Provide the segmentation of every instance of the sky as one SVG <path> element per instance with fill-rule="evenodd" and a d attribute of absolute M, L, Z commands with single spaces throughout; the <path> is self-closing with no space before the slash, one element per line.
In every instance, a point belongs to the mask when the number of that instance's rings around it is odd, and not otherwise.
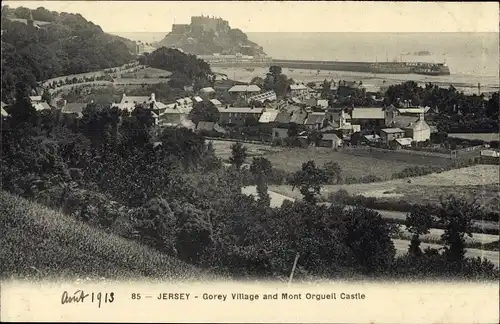
<path fill-rule="evenodd" d="M 21 6 L 34 9 L 42 6 L 51 11 L 78 13 L 99 26 L 106 32 L 169 32 L 173 23 L 190 23 L 190 16 L 201 15 L 215 16 L 228 20 L 231 27 L 240 29 L 245 32 L 499 32 L 499 4 L 494 2 L 350 2 L 317 1 L 313 2 L 299 1 L 155 1 L 2 1 L 2 5 L 8 5 L 13 8 Z"/>

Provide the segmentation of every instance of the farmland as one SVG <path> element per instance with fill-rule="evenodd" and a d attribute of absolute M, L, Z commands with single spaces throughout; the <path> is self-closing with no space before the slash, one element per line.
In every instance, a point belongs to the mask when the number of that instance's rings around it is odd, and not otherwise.
<path fill-rule="evenodd" d="M 351 195 L 361 195 L 391 201 L 399 201 L 403 200 L 410 203 L 437 203 L 440 196 L 447 196 L 452 194 L 464 197 L 470 200 L 477 198 L 479 204 L 493 210 L 499 210 L 500 193 L 498 181 L 500 175 L 498 166 L 490 165 L 476 165 L 470 167 L 452 170 L 440 173 L 425 175 L 425 176 L 393 180 L 381 182 L 361 184 L 341 185 L 328 185 L 323 187 L 322 194 L 323 198 L 327 198 L 329 194 L 334 193 L 341 189 L 345 190 Z M 293 198 L 300 198 L 300 194 L 297 190 L 292 191 L 290 186 L 270 186 L 269 189 Z"/>
<path fill-rule="evenodd" d="M 247 162 L 251 162 L 253 156 L 254 157 L 261 156 L 275 152 L 279 152 L 283 150 L 283 148 L 277 147 L 273 147 L 268 145 L 254 144 L 245 143 L 243 144 L 247 149 L 248 157 Z M 235 143 L 234 141 L 212 140 L 206 140 L 211 141 L 215 150 L 216 155 L 224 161 L 228 161 L 228 160 L 231 155 L 231 146 Z"/>
<path fill-rule="evenodd" d="M 344 178 L 352 177 L 357 178 L 373 175 L 384 180 L 392 178 L 393 173 L 398 172 L 408 167 L 418 165 L 414 163 L 392 160 L 386 157 L 381 159 L 368 156 L 359 156 L 352 154 L 348 154 L 341 151 L 337 152 L 327 148 L 296 148 L 292 149 L 284 149 L 279 152 L 270 152 L 265 154 L 265 157 L 270 160 L 272 164 L 275 168 L 291 172 L 295 172 L 301 168 L 301 164 L 310 160 L 314 160 L 317 166 L 321 166 L 328 162 L 338 162 L 342 169 Z"/>

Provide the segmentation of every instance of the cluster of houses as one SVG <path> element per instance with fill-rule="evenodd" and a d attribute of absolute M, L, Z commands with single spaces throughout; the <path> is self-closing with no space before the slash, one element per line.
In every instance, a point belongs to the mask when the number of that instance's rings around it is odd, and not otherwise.
<path fill-rule="evenodd" d="M 121 110 L 132 111 L 138 103 L 151 109 L 156 125 L 161 126 L 173 126 L 196 127 L 200 130 L 213 130 L 220 133 L 225 133 L 225 127 L 263 124 L 272 128 L 272 141 L 288 138 L 288 130 L 291 124 L 301 125 L 303 131 L 298 135 L 305 137 L 313 131 L 320 133 L 324 146 L 335 147 L 341 145 L 342 140 L 349 139 L 354 133 L 363 134 L 361 141 L 369 145 L 395 145 L 399 147 L 409 147 L 414 142 L 424 142 L 430 139 L 431 128 L 424 119 L 429 107 L 411 107 L 407 104 L 402 109 L 392 105 L 387 107 L 370 107 L 330 108 L 327 100 L 321 99 L 317 91 L 300 83 L 289 85 L 286 98 L 278 100 L 275 91 L 263 91 L 256 85 L 238 84 L 225 88 L 227 96 L 224 104 L 217 98 L 221 91 L 212 87 L 206 87 L 199 90 L 195 96 L 182 98 L 170 103 L 163 103 L 157 100 L 154 93 L 147 96 L 128 96 L 124 94 L 119 102 L 112 103 L 110 107 L 115 107 Z M 189 119 L 189 114 L 196 104 L 204 101 L 216 108 L 220 114 L 217 124 L 204 122 L 194 126 Z M 61 109 L 63 113 L 81 115 L 86 103 L 63 103 Z M 31 101 L 36 110 L 51 109 L 49 104 L 43 101 L 41 96 L 31 96 Z M 348 88 L 353 86 L 338 82 Z M 2 104 L 2 116 L 6 113 Z M 256 102 L 261 104 L 256 106 Z"/>

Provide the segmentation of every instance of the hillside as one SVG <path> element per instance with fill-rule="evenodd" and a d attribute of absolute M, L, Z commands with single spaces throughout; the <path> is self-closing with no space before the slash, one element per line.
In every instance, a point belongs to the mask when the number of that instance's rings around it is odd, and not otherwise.
<path fill-rule="evenodd" d="M 192 17 L 190 24 L 181 25 L 176 23 L 172 27 L 172 31 L 163 39 L 154 45 L 157 47 L 171 47 L 180 48 L 187 53 L 199 55 L 204 55 L 216 53 L 227 54 L 233 54 L 240 53 L 244 55 L 265 55 L 263 48 L 248 39 L 247 35 L 239 29 L 234 29 L 230 27 L 228 22 L 219 18 L 202 17 Z"/>
<path fill-rule="evenodd" d="M 0 204 L 2 208 L 0 212 L 0 278 L 6 278 L 12 276 L 28 278 L 52 277 L 77 278 L 131 278 L 138 279 L 148 277 L 182 280 L 209 278 L 201 271 L 176 259 L 157 252 L 147 247 L 95 228 L 42 206 L 11 194 L 0 191 Z"/>
<path fill-rule="evenodd" d="M 104 33 L 100 27 L 88 21 L 79 14 L 62 13 L 52 12 L 42 8 L 32 10 L 21 7 L 13 9 L 2 5 L 2 101 L 8 101 L 14 96 L 16 83 L 21 81 L 34 89 L 39 81 L 59 76 L 88 72 L 117 66 L 127 63 L 133 59 L 131 52 L 133 43 L 122 38 Z"/>

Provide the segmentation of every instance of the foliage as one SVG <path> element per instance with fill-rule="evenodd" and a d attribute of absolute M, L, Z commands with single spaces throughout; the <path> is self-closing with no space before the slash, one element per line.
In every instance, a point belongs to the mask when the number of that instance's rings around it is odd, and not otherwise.
<path fill-rule="evenodd" d="M 340 166 L 337 162 L 330 161 L 330 162 L 325 163 L 323 167 L 325 171 L 328 180 L 327 184 L 338 184 L 342 182 L 342 170 Z"/>
<path fill-rule="evenodd" d="M 19 7 L 14 10 L 2 5 L 2 101 L 10 101 L 14 96 L 16 82 L 22 82 L 33 89 L 37 86 L 36 82 L 63 75 L 68 75 L 99 70 L 125 64 L 132 59 L 129 48 L 122 40 L 104 33 L 100 27 L 84 19 L 81 15 L 77 14 L 50 12 L 41 7 L 35 10 Z M 26 17 L 30 12 L 36 17 L 52 23 L 40 29 L 9 19 L 16 17 Z"/>
<path fill-rule="evenodd" d="M 286 95 L 289 86 L 293 83 L 293 79 L 288 79 L 286 75 L 282 74 L 282 68 L 279 66 L 271 66 L 264 80 L 263 85 L 264 89 L 268 91 L 274 91 L 278 97 L 282 97 Z"/>
<path fill-rule="evenodd" d="M 144 63 L 152 67 L 169 71 L 172 73 L 169 83 L 173 88 L 182 88 L 185 86 L 192 86 L 195 82 L 212 81 L 211 78 L 212 73 L 209 64 L 193 55 L 183 53 L 176 49 L 171 48 L 161 47 L 145 57 L 144 59 Z"/>
<path fill-rule="evenodd" d="M 241 142 L 237 142 L 230 146 L 232 147 L 231 148 L 232 154 L 230 158 L 230 163 L 236 167 L 239 170 L 245 161 L 247 157 L 247 147 L 243 146 Z"/>
<path fill-rule="evenodd" d="M 422 252 L 420 248 L 420 241 L 419 237 L 422 235 L 428 234 L 430 229 L 434 223 L 434 219 L 432 215 L 433 210 L 427 206 L 427 208 L 419 206 L 412 206 L 411 210 L 408 214 L 406 218 L 406 227 L 409 232 L 413 234 L 408 252 L 412 255 L 416 256 L 420 256 Z"/>
<path fill-rule="evenodd" d="M 212 103 L 208 102 L 201 102 L 195 104 L 193 108 L 189 114 L 189 118 L 193 123 L 197 125 L 201 121 L 214 122 L 218 122 L 220 114 L 218 110 Z"/>
<path fill-rule="evenodd" d="M 458 199 L 451 195 L 447 200 L 441 200 L 441 207 L 438 212 L 439 223 L 444 226 L 444 231 L 442 238 L 445 243 L 445 255 L 448 261 L 455 265 L 459 264 L 464 259 L 465 251 L 465 235 L 472 236 L 472 220 L 476 214 L 480 214 L 479 207 L 474 200 L 474 202 L 469 202 Z"/>
<path fill-rule="evenodd" d="M 306 202 L 311 203 L 316 203 L 316 196 L 320 194 L 321 186 L 327 183 L 328 179 L 323 169 L 316 167 L 315 162 L 313 161 L 309 161 L 302 164 L 302 169 L 296 172 L 293 179 L 293 188 L 298 187 Z"/>

